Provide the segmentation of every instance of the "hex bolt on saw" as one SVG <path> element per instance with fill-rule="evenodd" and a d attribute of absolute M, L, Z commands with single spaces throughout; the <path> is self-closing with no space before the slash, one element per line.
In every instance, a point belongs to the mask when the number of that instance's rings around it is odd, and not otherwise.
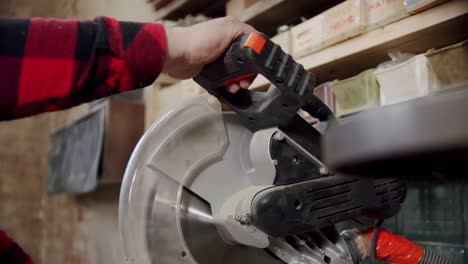
<path fill-rule="evenodd" d="M 128 263 L 148 264 L 153 263 L 170 264 L 174 263 L 227 264 L 231 263 L 260 264 L 289 263 L 340 264 L 359 263 L 361 259 L 359 252 L 346 236 L 337 232 L 334 224 L 357 218 L 374 220 L 387 218 L 397 214 L 406 195 L 406 180 L 400 177 L 370 177 L 333 173 L 322 159 L 321 150 L 322 134 L 296 113 L 301 109 L 325 123 L 334 119 L 332 112 L 312 93 L 315 86 L 314 76 L 262 34 L 253 33 L 241 37 L 234 41 L 222 57 L 205 67 L 194 80 L 210 92 L 184 102 L 167 112 L 147 131 L 138 144 L 128 164 L 121 191 L 119 214 L 120 227 Z M 272 83 L 267 92 L 242 90 L 234 95 L 221 88 L 231 82 L 260 73 Z M 220 102 L 228 106 L 231 111 L 223 113 Z"/>

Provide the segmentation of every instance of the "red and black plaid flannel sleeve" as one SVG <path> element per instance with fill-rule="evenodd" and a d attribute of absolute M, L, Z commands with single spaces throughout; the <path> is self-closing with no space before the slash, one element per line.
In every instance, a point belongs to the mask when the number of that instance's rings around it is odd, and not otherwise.
<path fill-rule="evenodd" d="M 150 84 L 156 79 L 163 67 L 166 49 L 165 29 L 160 24 L 146 23 L 119 22 L 111 18 L 103 17 L 90 21 L 83 21 L 35 18 L 29 19 L 0 19 L 0 94 L 0 120 L 13 119 L 32 115 L 38 113 L 59 110 L 113 94 L 143 87 Z"/>
<path fill-rule="evenodd" d="M 32 260 L 8 235 L 1 230 L 0 231 L 0 263 L 7 264 L 33 264 Z"/>

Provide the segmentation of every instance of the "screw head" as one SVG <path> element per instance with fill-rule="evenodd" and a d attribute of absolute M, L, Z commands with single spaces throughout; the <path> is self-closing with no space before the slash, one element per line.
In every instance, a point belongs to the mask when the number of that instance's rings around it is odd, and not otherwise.
<path fill-rule="evenodd" d="M 250 220 L 248 216 L 244 215 L 241 216 L 239 221 L 241 225 L 248 225 L 250 222 Z"/>
<path fill-rule="evenodd" d="M 234 216 L 234 218 L 236 221 L 240 221 L 241 220 L 241 216 L 237 214 Z"/>
<path fill-rule="evenodd" d="M 298 164 L 300 160 L 298 156 L 294 156 L 292 159 L 292 163 L 294 164 Z"/>
<path fill-rule="evenodd" d="M 328 174 L 328 169 L 323 167 L 322 166 L 319 170 L 319 173 L 323 175 Z"/>
<path fill-rule="evenodd" d="M 276 133 L 275 131 L 274 137 L 273 135 L 274 140 L 280 141 L 284 140 L 284 134 L 279 131 L 277 131 Z"/>

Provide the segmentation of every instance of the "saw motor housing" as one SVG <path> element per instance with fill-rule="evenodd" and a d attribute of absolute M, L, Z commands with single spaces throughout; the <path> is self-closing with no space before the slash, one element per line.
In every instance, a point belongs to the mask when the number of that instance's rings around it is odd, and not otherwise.
<path fill-rule="evenodd" d="M 373 178 L 355 175 L 341 175 L 332 173 L 322 161 L 320 144 L 322 135 L 296 113 L 301 109 L 324 122 L 335 122 L 332 112 L 312 93 L 315 86 L 313 74 L 307 71 L 280 48 L 261 34 L 253 33 L 237 39 L 218 60 L 206 66 L 194 80 L 238 115 L 242 123 L 254 133 L 253 139 L 250 145 L 250 153 L 254 152 L 259 158 L 251 155 L 251 159 L 264 159 L 263 163 L 251 163 L 274 168 L 266 171 L 275 174 L 265 177 L 272 180 L 271 184 L 249 188 L 233 195 L 223 210 L 224 220 L 220 220 L 220 232 L 230 242 L 265 248 L 271 238 L 285 237 L 319 230 L 349 219 L 364 217 L 371 219 L 382 219 L 390 217 L 397 213 L 406 196 L 406 181 L 400 177 Z M 248 90 L 242 90 L 235 94 L 231 94 L 221 87 L 243 77 L 260 73 L 272 83 L 267 92 L 256 92 Z M 231 217 L 229 222 L 225 217 Z"/>

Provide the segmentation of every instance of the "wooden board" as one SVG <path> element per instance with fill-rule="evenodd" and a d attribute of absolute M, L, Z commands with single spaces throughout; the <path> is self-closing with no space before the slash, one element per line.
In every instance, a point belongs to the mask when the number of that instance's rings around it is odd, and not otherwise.
<path fill-rule="evenodd" d="M 416 54 L 423 53 L 432 48 L 438 48 L 450 45 L 468 39 L 468 0 L 453 0 L 446 3 L 380 28 L 371 31 L 304 57 L 297 60 L 307 69 L 315 73 L 318 83 L 330 80 L 348 78 L 366 69 L 375 67 L 380 63 L 389 59 L 387 54 L 390 50 L 395 49 Z M 268 81 L 264 78 L 257 78 L 251 88 L 255 89 L 267 85 Z"/>
<path fill-rule="evenodd" d="M 225 13 L 225 4 L 226 0 L 175 0 L 170 3 L 162 8 L 158 9 L 156 12 L 156 20 L 175 20 L 183 18 L 189 14 L 203 14 L 209 17 L 214 17 L 223 16 Z"/>
<path fill-rule="evenodd" d="M 121 183 L 128 161 L 133 150 L 140 139 L 144 132 L 144 104 L 138 103 L 115 100 L 108 100 L 107 104 L 104 137 L 104 143 L 102 155 L 102 170 L 99 184 L 117 183 Z"/>
<path fill-rule="evenodd" d="M 301 23 L 301 18 L 310 18 L 318 14 L 343 1 L 344 0 L 313 0 L 315 1 L 307 0 L 260 0 L 245 10 L 239 18 L 240 20 L 253 26 L 258 30 L 270 36 L 275 35 L 278 27 L 282 25 L 293 25 Z"/>

